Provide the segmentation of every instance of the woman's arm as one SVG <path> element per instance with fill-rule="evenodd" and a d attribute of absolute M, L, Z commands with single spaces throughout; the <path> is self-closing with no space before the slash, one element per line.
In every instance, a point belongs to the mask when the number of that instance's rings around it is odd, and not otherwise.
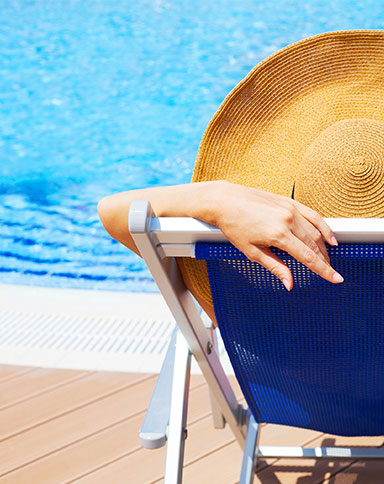
<path fill-rule="evenodd" d="M 157 217 L 193 217 L 216 226 L 221 229 L 228 239 L 251 260 L 258 262 L 278 277 L 289 291 L 293 285 L 292 274 L 287 266 L 270 251 L 269 247 L 274 246 L 286 251 L 328 281 L 335 283 L 343 282 L 343 278 L 330 266 L 324 239 L 331 245 L 338 245 L 330 228 L 317 212 L 292 199 L 253 188 L 250 188 L 224 181 L 213 181 L 166 187 L 161 187 L 127 191 L 103 198 L 98 205 L 99 216 L 105 228 L 111 236 L 138 254 L 138 251 L 128 230 L 128 214 L 131 201 L 136 199 L 149 200 Z"/>
<path fill-rule="evenodd" d="M 140 256 L 139 252 L 128 230 L 128 216 L 130 205 L 133 200 L 149 200 L 156 217 L 194 217 L 205 221 L 212 220 L 212 213 L 211 199 L 215 186 L 210 182 L 202 182 L 193 184 L 133 190 L 115 194 L 104 198 L 98 203 L 98 212 L 101 220 L 105 228 L 110 235 Z"/>

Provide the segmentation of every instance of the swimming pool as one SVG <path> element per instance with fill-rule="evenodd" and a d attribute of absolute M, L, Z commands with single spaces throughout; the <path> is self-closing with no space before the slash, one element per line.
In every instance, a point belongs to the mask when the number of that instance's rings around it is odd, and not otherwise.
<path fill-rule="evenodd" d="M 0 156 L 0 282 L 6 283 L 137 291 L 154 291 L 155 287 L 149 273 L 140 259 L 108 237 L 98 220 L 96 209 L 97 201 L 107 194 L 134 188 L 189 182 L 200 138 L 209 120 L 225 96 L 258 62 L 283 46 L 317 33 L 333 30 L 363 28 L 384 28 L 384 8 L 382 2 L 336 0 L 327 6 L 321 1 L 292 1 L 281 0 L 260 2 L 219 0 L 122 2 L 117 0 L 28 0 L 14 0 L 3 3 L 0 13 Z"/>

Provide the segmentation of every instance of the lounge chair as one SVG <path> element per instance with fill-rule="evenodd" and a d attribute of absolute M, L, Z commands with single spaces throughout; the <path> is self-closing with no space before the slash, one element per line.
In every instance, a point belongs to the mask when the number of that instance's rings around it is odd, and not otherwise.
<path fill-rule="evenodd" d="M 307 428 L 340 435 L 384 435 L 384 325 L 381 318 L 384 310 L 384 219 L 326 219 L 340 242 L 340 246 L 328 248 L 333 265 L 345 278 L 344 284 L 333 285 L 313 273 L 284 252 L 272 249 L 287 263 L 294 275 L 294 289 L 289 293 L 278 280 L 262 267 L 250 261 L 226 240 L 223 234 L 216 228 L 194 219 L 174 218 L 153 218 L 149 201 L 136 201 L 131 204 L 129 227 L 134 240 L 172 312 L 179 328 L 174 334 L 140 434 L 141 444 L 148 448 L 156 448 L 167 443 L 165 484 L 180 483 L 182 479 L 182 466 L 186 426 L 189 374 L 191 355 L 196 359 L 211 391 L 215 427 L 222 428 L 227 422 L 244 452 L 240 480 L 241 484 L 252 482 L 258 457 L 292 457 L 346 459 L 357 458 L 384 458 L 384 450 L 380 448 L 301 447 L 270 447 L 259 445 L 260 423 L 265 422 Z M 224 343 L 248 406 L 244 408 L 237 401 L 222 367 L 215 346 L 215 332 L 212 326 L 207 330 L 194 299 L 185 286 L 174 259 L 181 256 L 206 259 L 217 320 Z"/>

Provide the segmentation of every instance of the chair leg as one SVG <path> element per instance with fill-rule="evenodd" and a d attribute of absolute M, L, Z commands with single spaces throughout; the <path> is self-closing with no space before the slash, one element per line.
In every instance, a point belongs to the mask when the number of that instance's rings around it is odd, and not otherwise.
<path fill-rule="evenodd" d="M 238 484 L 252 484 L 254 476 L 254 473 L 257 462 L 257 451 L 259 435 L 259 425 L 251 414 L 249 417 L 247 433 L 246 440 L 243 457 L 240 479 Z"/>
<path fill-rule="evenodd" d="M 165 471 L 164 484 L 181 484 L 182 478 L 184 451 L 185 441 L 187 434 L 186 426 L 189 390 L 191 355 L 187 342 L 181 332 L 178 332 L 177 336 L 175 357 L 173 378 L 171 404 L 167 442 L 167 447 Z"/>

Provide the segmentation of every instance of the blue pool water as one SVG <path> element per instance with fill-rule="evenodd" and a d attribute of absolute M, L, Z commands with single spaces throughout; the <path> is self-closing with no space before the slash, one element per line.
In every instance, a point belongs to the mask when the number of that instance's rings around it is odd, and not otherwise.
<path fill-rule="evenodd" d="M 104 195 L 134 188 L 189 182 L 199 142 L 209 120 L 229 90 L 237 84 L 254 65 L 281 47 L 301 39 L 324 31 L 363 28 L 384 28 L 384 4 L 380 1 L 362 1 L 336 0 L 332 2 L 275 0 L 261 1 L 197 0 L 193 1 L 151 0 L 132 1 L 110 0 L 2 0 L 0 14 L 0 282 L 100 289 L 154 291 L 155 287 L 142 261 L 107 236 L 98 220 L 96 209 L 97 201 Z"/>

